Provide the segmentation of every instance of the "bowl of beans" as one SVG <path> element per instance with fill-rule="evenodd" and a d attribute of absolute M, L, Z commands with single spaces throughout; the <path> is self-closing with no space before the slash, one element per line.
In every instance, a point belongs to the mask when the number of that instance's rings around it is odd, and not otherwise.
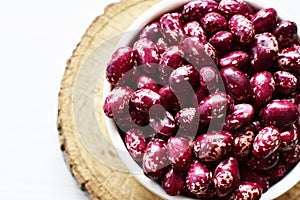
<path fill-rule="evenodd" d="M 179 1 L 163 1 L 151 8 L 135 21 L 121 39 L 106 68 L 106 80 L 103 92 L 104 97 L 103 110 L 110 137 L 120 157 L 133 175 L 148 189 L 164 199 L 240 199 L 244 200 L 273 199 L 281 195 L 291 188 L 299 181 L 300 173 L 299 107 L 300 103 L 300 47 L 297 32 L 297 20 L 289 18 L 281 8 L 266 1 L 220 0 L 181 0 Z"/>

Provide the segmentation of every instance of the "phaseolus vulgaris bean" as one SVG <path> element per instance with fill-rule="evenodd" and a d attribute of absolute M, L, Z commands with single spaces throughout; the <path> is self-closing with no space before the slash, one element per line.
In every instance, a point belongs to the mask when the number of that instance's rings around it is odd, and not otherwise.
<path fill-rule="evenodd" d="M 275 8 L 253 8 L 242 0 L 193 0 L 177 9 L 159 16 L 143 28 L 129 46 L 117 49 L 108 63 L 106 77 L 112 88 L 104 102 L 103 109 L 104 113 L 115 121 L 125 145 L 131 156 L 143 169 L 145 175 L 160 184 L 169 196 L 181 195 L 199 199 L 233 199 L 258 200 L 268 188 L 279 181 L 296 166 L 300 159 L 300 135 L 298 130 L 300 126 L 300 46 L 297 40 L 297 25 L 292 21 L 280 19 Z"/>
<path fill-rule="evenodd" d="M 270 33 L 267 32 L 255 35 L 251 50 L 250 59 L 252 69 L 256 72 L 267 70 L 269 70 L 276 62 L 277 55 L 279 47 L 278 48 L 278 43 L 275 36 Z"/>
<path fill-rule="evenodd" d="M 167 156 L 167 149 L 166 144 L 163 140 L 159 139 L 152 139 L 148 144 L 144 153 L 143 158 L 143 171 L 146 176 L 154 180 L 156 180 L 160 178 L 166 173 L 169 162 Z"/>
<path fill-rule="evenodd" d="M 213 178 L 214 185 L 217 192 L 218 197 L 224 197 L 232 192 L 240 182 L 240 175 L 238 161 L 233 157 L 229 157 L 218 164 L 215 170 Z"/>
<path fill-rule="evenodd" d="M 273 100 L 262 109 L 260 113 L 260 117 L 262 122 L 267 125 L 271 126 L 275 126 L 279 128 L 283 128 L 287 126 L 289 126 L 293 124 L 297 121 L 299 114 L 298 110 L 295 104 L 294 104 L 287 100 Z"/>
<path fill-rule="evenodd" d="M 195 141 L 194 146 L 194 151 L 195 155 L 200 161 L 207 162 L 217 161 L 218 160 L 230 152 L 233 146 L 234 140 L 232 134 L 226 131 L 218 131 L 220 132 L 216 132 L 204 134 L 200 135 Z"/>
<path fill-rule="evenodd" d="M 230 200 L 259 200 L 261 197 L 262 193 L 262 189 L 260 185 L 254 182 L 242 182 L 238 187 L 233 193 L 230 197 Z"/>
<path fill-rule="evenodd" d="M 252 93 L 250 85 L 250 81 L 249 79 L 243 72 L 238 69 L 234 67 L 227 67 L 220 70 L 220 74 L 224 82 L 225 89 L 228 94 L 233 98 L 238 101 L 244 101 L 249 99 L 252 95 Z"/>
<path fill-rule="evenodd" d="M 271 32 L 273 31 L 276 25 L 277 21 L 277 13 L 275 9 L 271 8 L 266 8 L 260 10 L 252 16 L 252 22 L 255 28 L 255 31 L 256 33 Z"/>
<path fill-rule="evenodd" d="M 184 17 L 186 21 L 191 21 L 196 20 L 200 21 L 201 18 L 206 14 L 210 12 L 217 11 L 218 9 L 219 4 L 216 1 L 212 0 L 195 0 L 197 1 L 192 1 L 184 5 L 182 13 L 183 13 L 183 17 Z"/>
<path fill-rule="evenodd" d="M 209 43 L 213 45 L 219 55 L 223 55 L 230 52 L 232 50 L 233 46 L 234 39 L 232 33 L 228 31 L 220 31 L 215 34 L 209 39 Z M 221 61 L 220 59 L 220 63 L 221 65 Z"/>
<path fill-rule="evenodd" d="M 232 97 L 222 92 L 216 92 L 208 96 L 201 101 L 198 106 L 198 110 L 200 117 L 200 122 L 205 124 L 209 124 L 211 120 L 216 119 L 220 119 L 225 118 L 226 114 L 232 112 L 234 108 L 234 101 Z"/>
<path fill-rule="evenodd" d="M 267 158 L 279 148 L 281 142 L 280 133 L 278 129 L 272 126 L 267 126 L 259 131 L 259 132 L 256 136 L 253 143 L 253 147 L 252 152 L 253 156 L 259 159 Z"/>
<path fill-rule="evenodd" d="M 197 160 L 194 160 L 194 161 L 191 165 L 188 171 L 188 174 L 186 178 L 186 185 L 188 190 L 193 194 L 198 195 L 205 194 L 206 192 L 210 187 L 212 183 L 212 174 L 205 165 L 201 163 Z"/>

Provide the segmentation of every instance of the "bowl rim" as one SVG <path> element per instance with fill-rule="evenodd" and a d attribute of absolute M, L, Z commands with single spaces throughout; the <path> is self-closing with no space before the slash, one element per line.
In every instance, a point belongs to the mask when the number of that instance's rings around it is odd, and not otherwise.
<path fill-rule="evenodd" d="M 120 158 L 127 168 L 132 175 L 145 187 L 153 193 L 162 198 L 173 200 L 192 199 L 194 198 L 186 197 L 181 195 L 177 196 L 170 196 L 167 194 L 165 192 L 159 184 L 146 177 L 143 173 L 142 169 L 132 158 L 130 154 L 127 150 L 123 141 L 119 134 L 119 133 L 113 119 L 109 118 L 105 115 L 105 123 L 107 126 L 108 133 L 113 145 L 115 148 Z M 175 1 L 169 0 L 163 0 L 153 6 L 147 10 L 138 18 L 134 21 L 126 31 L 117 44 L 115 49 L 125 46 L 129 45 L 144 26 L 146 26 L 150 22 L 156 19 L 163 14 L 179 8 L 186 3 L 190 2 L 192 0 L 179 0 Z M 300 181 L 300 161 L 283 179 L 271 187 L 269 188 L 267 192 L 262 194 L 261 200 L 268 200 L 276 198 L 285 193 Z M 300 21 L 295 18 L 290 19 L 287 13 L 283 10 L 284 8 L 274 4 L 272 2 L 265 0 L 256 1 L 254 0 L 244 0 L 248 3 L 255 8 L 275 8 L 280 19 L 284 19 L 293 20 L 297 25 L 300 24 Z M 106 96 L 110 92 L 112 87 L 106 79 L 104 82 L 102 95 Z"/>

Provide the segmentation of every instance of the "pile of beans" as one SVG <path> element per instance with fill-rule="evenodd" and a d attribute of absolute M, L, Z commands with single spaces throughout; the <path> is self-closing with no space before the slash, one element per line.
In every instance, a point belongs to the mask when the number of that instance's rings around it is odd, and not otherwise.
<path fill-rule="evenodd" d="M 196 198 L 208 199 L 212 198 L 257 200 L 272 185 L 280 180 L 298 163 L 300 156 L 299 128 L 300 82 L 300 46 L 297 40 L 297 25 L 291 21 L 278 19 L 276 10 L 269 8 L 257 10 L 241 0 L 196 0 L 186 4 L 175 12 L 167 13 L 145 27 L 131 46 L 118 48 L 114 53 L 107 67 L 106 76 L 113 89 L 106 97 L 103 108 L 106 115 L 114 120 L 128 150 L 132 157 L 143 169 L 145 175 L 160 184 L 168 195 L 183 195 Z"/>

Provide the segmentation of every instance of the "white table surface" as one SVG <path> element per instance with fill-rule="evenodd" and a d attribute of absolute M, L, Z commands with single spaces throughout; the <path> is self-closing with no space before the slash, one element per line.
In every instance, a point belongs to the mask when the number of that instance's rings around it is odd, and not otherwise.
<path fill-rule="evenodd" d="M 66 165 L 59 147 L 58 133 L 56 129 L 57 105 L 57 100 L 61 79 L 65 69 L 66 61 L 69 57 L 87 28 L 95 17 L 103 13 L 103 8 L 108 4 L 119 0 L 25 0 L 27 1 L 17 0 L 13 1 L 0 1 L 0 8 L 0 91 L 1 95 L 0 102 L 0 200 L 62 200 L 66 199 L 79 200 L 87 200 L 88 198 L 77 186 Z M 295 0 L 271 0 L 289 7 L 289 13 L 297 13 L 300 4 Z"/>

